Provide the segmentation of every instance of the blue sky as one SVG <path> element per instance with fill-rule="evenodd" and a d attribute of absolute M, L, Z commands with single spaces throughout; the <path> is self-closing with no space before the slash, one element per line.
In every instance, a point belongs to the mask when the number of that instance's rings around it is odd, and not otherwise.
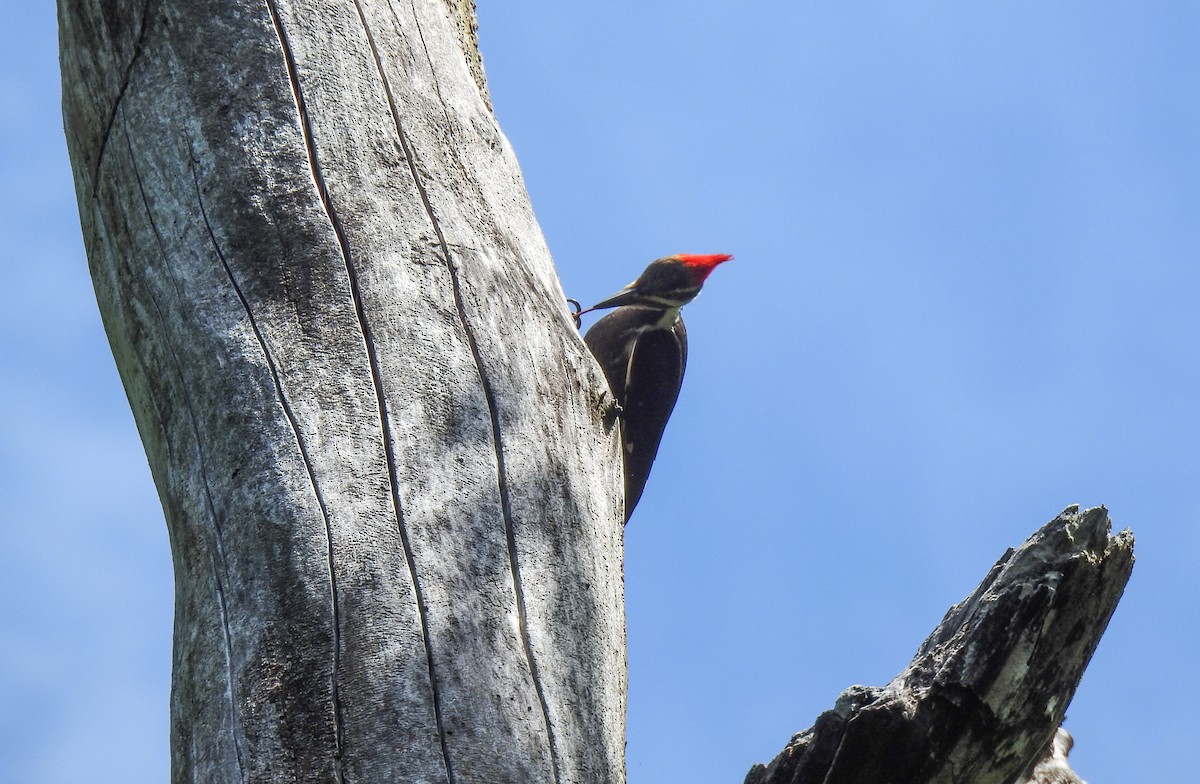
<path fill-rule="evenodd" d="M 651 258 L 673 252 L 734 252 L 687 311 L 691 347 L 686 385 L 643 500 L 627 530 L 630 689 L 629 782 L 739 782 L 751 763 L 768 759 L 852 683 L 883 684 L 902 668 L 947 607 L 968 594 L 999 556 L 1069 504 L 1101 505 L 1138 536 L 1136 573 L 1068 713 L 1076 768 L 1090 783 L 1193 780 L 1200 769 L 1197 664 L 1200 660 L 1200 599 L 1192 583 L 1200 539 L 1194 500 L 1200 475 L 1200 46 L 1200 6 L 1186 2 L 802 3 L 632 2 L 562 3 L 480 0 L 481 41 L 497 114 L 517 153 L 566 292 L 592 302 L 631 280 Z M 7 561 L 0 588 L 0 780 L 37 782 L 157 782 L 165 780 L 172 599 L 170 555 L 162 515 L 92 298 L 61 127 L 53 11 L 49 3 L 18 3 L 0 35 L 0 228 L 8 257 L 0 322 L 0 495 Z"/>

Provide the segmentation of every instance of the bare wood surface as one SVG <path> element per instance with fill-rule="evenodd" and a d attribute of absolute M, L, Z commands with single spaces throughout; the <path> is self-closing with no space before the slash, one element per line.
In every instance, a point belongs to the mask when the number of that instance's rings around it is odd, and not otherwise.
<path fill-rule="evenodd" d="M 1010 784 L 1043 748 L 1056 730 L 1130 576 L 1133 564 L 1133 535 L 1127 530 L 1112 536 L 1107 511 L 1100 507 L 1081 512 L 1073 505 L 1018 547 L 1005 553 L 970 597 L 951 609 L 905 670 L 884 688 L 853 686 L 841 694 L 832 710 L 820 715 L 813 727 L 797 735 L 771 764 L 754 766 L 745 784 L 926 784 Z"/>
<path fill-rule="evenodd" d="M 625 672 L 619 451 L 602 403 L 605 384 L 573 327 L 511 150 L 487 106 L 460 1 L 59 0 L 64 114 L 87 250 L 101 311 L 166 514 L 176 571 L 176 617 L 172 703 L 172 765 L 174 781 L 616 782 L 623 781 Z"/>

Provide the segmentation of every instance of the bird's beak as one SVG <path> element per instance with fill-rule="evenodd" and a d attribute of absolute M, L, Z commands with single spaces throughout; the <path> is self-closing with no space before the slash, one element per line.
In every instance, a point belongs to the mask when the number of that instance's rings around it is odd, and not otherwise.
<path fill-rule="evenodd" d="M 580 315 L 596 310 L 613 308 L 637 302 L 639 299 L 636 282 L 630 284 L 615 294 L 585 310 L 581 311 Z"/>

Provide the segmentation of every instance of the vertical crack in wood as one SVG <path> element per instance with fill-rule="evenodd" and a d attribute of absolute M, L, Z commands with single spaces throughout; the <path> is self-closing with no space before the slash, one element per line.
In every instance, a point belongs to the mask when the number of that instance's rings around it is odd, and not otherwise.
<path fill-rule="evenodd" d="M 355 6 L 376 65 L 408 167 L 428 218 L 438 240 L 450 278 L 457 315 L 473 357 L 489 411 L 497 469 L 497 477 L 521 640 L 546 727 L 552 776 L 555 783 L 560 781 L 558 755 L 548 702 L 538 668 L 528 627 L 526 604 L 521 576 L 502 439 L 499 409 L 494 389 L 485 368 L 477 337 L 467 317 L 459 272 L 417 166 L 414 148 L 404 129 L 394 95 L 376 43 L 360 1 L 355 0 Z M 421 33 L 415 3 L 412 7 L 414 22 Z"/>
<path fill-rule="evenodd" d="M 333 629 L 333 660 L 331 672 L 331 695 L 335 748 L 334 773 L 338 782 L 344 782 L 341 759 L 343 745 L 342 712 L 339 693 L 338 678 L 340 667 L 341 633 L 338 585 L 333 558 L 334 553 L 332 524 L 326 501 L 322 493 L 316 476 L 314 464 L 301 432 L 297 418 L 284 390 L 278 367 L 246 297 L 223 251 L 210 223 L 204 203 L 196 169 L 196 160 L 193 154 L 189 168 L 193 179 L 198 206 L 213 248 L 234 291 L 247 315 L 249 324 L 266 361 L 280 405 L 292 431 L 323 519 L 326 533 L 331 597 L 331 618 Z"/>
<path fill-rule="evenodd" d="M 426 603 L 411 544 L 404 522 L 390 422 L 375 343 L 366 315 L 347 235 L 335 210 L 322 171 L 294 56 L 280 16 L 276 0 L 266 1 L 283 53 L 311 172 L 324 210 L 338 242 L 346 272 L 356 316 L 362 334 L 377 405 L 382 443 L 387 469 L 391 500 L 407 568 L 411 577 L 418 613 L 418 622 L 424 647 L 434 714 L 447 782 L 454 784 L 454 776 L 448 750 L 430 632 L 428 627 Z M 338 751 L 337 772 L 339 781 L 343 781 L 341 766 L 342 732 L 335 680 L 335 707 L 338 717 Z M 332 576 L 333 562 L 332 535 L 330 531 L 330 567 Z M 335 655 L 335 668 L 339 662 Z"/>
<path fill-rule="evenodd" d="M 410 0 L 410 7 L 412 11 L 415 25 L 430 73 L 433 85 L 446 122 L 444 126 L 448 133 L 452 133 L 455 125 L 451 120 L 449 107 L 443 95 L 432 55 L 429 50 L 425 35 L 417 14 L 417 10 L 415 0 Z M 465 178 L 470 179 L 470 171 L 461 157 L 457 146 L 451 144 L 449 152 Z M 393 5 L 389 2 L 389 9 L 398 28 L 402 26 Z"/>
<path fill-rule="evenodd" d="M 100 146 L 93 171 L 93 199 L 97 195 L 100 181 L 100 170 L 117 115 L 123 101 L 124 96 L 131 81 L 134 67 L 143 49 L 149 21 L 150 7 L 153 0 L 146 0 L 141 18 L 141 26 L 131 55 L 116 96 L 103 134 L 100 140 Z"/>
<path fill-rule="evenodd" d="M 200 428 L 178 354 L 171 339 L 173 332 L 167 328 L 165 315 L 157 297 L 147 288 L 147 294 L 162 327 L 162 333 L 166 336 L 165 345 L 171 357 L 173 369 L 179 381 L 185 408 L 195 441 L 201 482 L 204 491 L 205 505 L 211 520 L 213 533 L 212 542 L 217 601 L 224 643 L 232 738 L 240 781 L 246 781 L 245 765 L 240 732 L 240 721 L 236 693 L 236 680 L 233 668 L 233 647 L 224 577 L 228 576 L 228 564 L 225 554 L 221 525 L 208 476 L 207 465 Z M 150 202 L 145 190 L 130 136 L 126 127 L 125 136 L 131 167 L 148 223 L 155 237 L 157 246 L 164 261 L 164 269 L 174 288 L 178 291 L 178 283 L 171 271 L 162 235 L 154 218 Z M 121 114 L 123 125 L 125 121 L 123 109 Z"/>
<path fill-rule="evenodd" d="M 415 0 L 410 0 L 410 6 L 418 35 L 426 61 L 430 69 L 431 79 L 445 118 L 447 122 L 445 129 L 449 130 L 453 127 L 450 121 L 448 108 L 441 90 L 440 84 L 422 27 L 419 20 Z M 393 6 L 389 2 L 389 8 L 398 28 L 401 27 L 400 19 Z M 457 154 L 457 149 L 452 147 L 456 160 L 465 171 Z"/>

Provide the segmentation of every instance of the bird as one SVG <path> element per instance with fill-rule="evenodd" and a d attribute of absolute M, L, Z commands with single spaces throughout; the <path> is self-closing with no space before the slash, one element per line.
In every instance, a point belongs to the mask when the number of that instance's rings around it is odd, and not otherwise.
<path fill-rule="evenodd" d="M 680 309 L 699 294 L 708 276 L 718 265 L 734 258 L 727 254 L 678 254 L 653 260 L 636 280 L 606 299 L 576 315 L 612 308 L 616 309 L 599 319 L 587 332 L 583 339 L 603 370 L 619 408 L 625 483 L 625 519 L 627 523 L 643 492 L 664 431 L 679 394 L 687 360 L 687 335 Z"/>
<path fill-rule="evenodd" d="M 1074 744 L 1072 736 L 1066 729 L 1059 727 L 1040 755 L 1013 784 L 1086 784 L 1072 769 L 1068 761 L 1068 755 Z"/>

